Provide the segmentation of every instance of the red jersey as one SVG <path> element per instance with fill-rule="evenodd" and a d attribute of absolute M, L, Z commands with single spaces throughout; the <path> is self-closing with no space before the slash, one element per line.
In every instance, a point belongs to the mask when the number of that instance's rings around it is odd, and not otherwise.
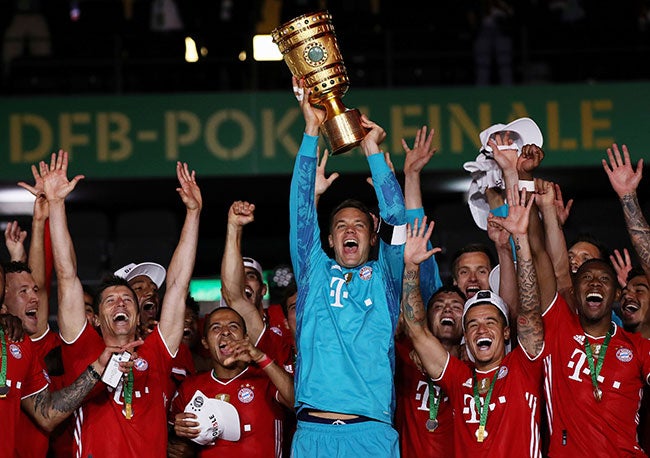
<path fill-rule="evenodd" d="M 5 457 L 15 456 L 16 452 L 17 436 L 17 430 L 22 437 L 22 431 L 18 430 L 19 419 L 22 412 L 21 407 L 21 400 L 37 393 L 47 388 L 48 384 L 48 376 L 40 360 L 30 339 L 26 338 L 21 342 L 8 341 L 5 335 L 6 352 L 7 356 L 6 365 L 6 386 L 10 389 L 5 397 L 0 399 L 0 431 L 2 431 L 2 440 L 0 440 L 0 456 Z"/>
<path fill-rule="evenodd" d="M 16 456 L 22 458 L 42 458 L 47 454 L 49 446 L 49 438 L 50 434 L 41 428 L 28 414 L 21 410 L 18 426 L 20 433 L 16 440 Z M 45 358 L 50 352 L 61 345 L 61 340 L 58 334 L 48 329 L 41 337 L 32 341 L 38 359 L 46 368 Z M 63 386 L 63 375 L 55 376 L 50 372 L 51 391 L 55 391 L 59 389 Z"/>
<path fill-rule="evenodd" d="M 494 375 L 498 374 L 491 395 L 488 407 L 484 441 L 478 443 L 477 434 L 480 423 L 480 412 L 475 401 L 473 391 L 473 368 L 455 357 L 450 357 L 438 383 L 448 395 L 455 412 L 454 435 L 456 446 L 454 455 L 458 458 L 473 456 L 485 458 L 502 458 L 506 450 L 508 458 L 524 457 L 531 458 L 541 458 L 540 427 L 540 404 L 542 395 L 543 365 L 542 354 L 532 360 L 519 344 L 515 349 L 506 355 L 498 368 L 488 371 L 476 371 L 477 380 L 487 379 L 485 386 L 489 387 Z M 478 395 L 482 407 L 487 393 Z"/>
<path fill-rule="evenodd" d="M 550 436 L 549 457 L 566 457 L 588 456 L 592 458 L 603 457 L 646 457 L 637 441 L 638 412 L 643 388 L 650 371 L 650 342 L 639 335 L 629 333 L 612 323 L 613 331 L 598 378 L 598 386 L 602 393 L 601 402 L 596 401 L 585 350 L 585 338 L 589 339 L 590 346 L 595 350 L 603 343 L 604 337 L 597 338 L 585 335 L 577 314 L 571 311 L 565 300 L 559 296 L 544 315 L 547 355 L 545 359 L 545 385 Z M 594 354 L 594 367 L 597 360 Z"/>
<path fill-rule="evenodd" d="M 295 343 L 282 308 L 282 304 L 270 304 L 266 311 L 267 322 L 270 329 L 284 338 L 291 347 L 295 346 Z"/>
<path fill-rule="evenodd" d="M 134 361 L 133 373 L 134 377 L 132 396 L 133 417 L 128 420 L 125 415 L 124 384 L 121 380 L 116 389 L 99 382 L 75 413 L 76 422 L 75 443 L 77 456 L 98 458 L 119 456 L 128 457 L 142 456 L 166 458 L 167 446 L 167 417 L 168 399 L 166 395 L 173 363 L 173 359 L 161 337 L 157 326 L 137 350 L 138 358 Z M 79 337 L 72 343 L 63 345 L 63 354 L 66 365 L 66 376 L 70 374 L 78 374 L 104 350 L 105 344 L 101 336 L 90 326 L 86 325 Z"/>
<path fill-rule="evenodd" d="M 173 360 L 173 365 L 167 395 L 170 400 L 174 395 L 178 386 L 187 377 L 196 373 L 193 357 L 190 349 L 188 345 L 182 342 L 181 341 L 176 355 Z"/>
<path fill-rule="evenodd" d="M 283 406 L 277 401 L 277 389 L 264 373 L 247 369 L 228 381 L 221 380 L 213 376 L 213 371 L 204 372 L 188 378 L 181 384 L 172 403 L 172 417 L 183 410 L 198 388 L 208 397 L 215 397 L 222 394 L 228 395 L 229 401 L 237 410 L 240 418 L 241 436 L 238 441 L 229 441 L 217 439 L 214 445 L 203 446 L 199 455 L 203 458 L 224 456 L 254 458 L 281 457 L 283 431 L 281 418 Z"/>
<path fill-rule="evenodd" d="M 293 347 L 288 343 L 286 339 L 271 330 L 266 326 L 262 332 L 255 346 L 266 354 L 289 373 L 293 374 L 294 356 Z"/>
<path fill-rule="evenodd" d="M 396 397 L 395 428 L 400 434 L 401 458 L 440 457 L 451 457 L 454 453 L 453 421 L 453 410 L 447 395 L 442 392 L 442 398 L 440 388 L 432 382 L 439 405 L 436 418 L 438 425 L 434 431 L 428 431 L 427 422 L 430 418 L 430 378 L 421 372 L 408 355 L 413 348 L 411 340 L 405 337 L 396 340 Z"/>

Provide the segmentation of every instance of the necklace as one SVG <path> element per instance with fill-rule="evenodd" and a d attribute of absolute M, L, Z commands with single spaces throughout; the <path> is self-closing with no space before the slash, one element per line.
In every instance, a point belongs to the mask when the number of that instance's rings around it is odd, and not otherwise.
<path fill-rule="evenodd" d="M 429 394 L 429 418 L 426 422 L 426 427 L 429 432 L 434 432 L 438 428 L 439 424 L 437 417 L 438 412 L 442 393 L 441 391 L 438 393 L 433 383 L 429 380 L 428 384 Z"/>
<path fill-rule="evenodd" d="M 500 368 L 497 368 L 487 391 L 483 404 L 480 401 L 479 390 L 477 381 L 476 370 L 473 371 L 473 393 L 474 399 L 479 415 L 479 427 L 476 432 L 477 442 L 483 442 L 488 433 L 485 428 L 489 410 L 489 404 L 491 396 Z"/>
<path fill-rule="evenodd" d="M 602 391 L 599 387 L 598 382 L 598 377 L 602 368 L 608 345 L 611 339 L 613 329 L 613 325 L 608 331 L 602 345 L 596 345 L 597 351 L 592 351 L 591 345 L 586 335 L 585 336 L 585 352 L 587 356 L 587 361 L 589 366 L 593 389 L 593 395 L 597 402 L 602 401 Z M 597 358 L 596 364 L 594 366 L 594 352 Z"/>

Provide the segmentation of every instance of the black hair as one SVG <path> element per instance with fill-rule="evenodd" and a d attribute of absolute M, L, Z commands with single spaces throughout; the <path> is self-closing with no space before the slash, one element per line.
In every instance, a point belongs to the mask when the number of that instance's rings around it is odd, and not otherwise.
<path fill-rule="evenodd" d="M 5 274 L 10 273 L 17 273 L 26 272 L 31 274 L 32 270 L 26 262 L 18 261 L 11 261 L 3 263 L 3 267 L 5 272 Z"/>
<path fill-rule="evenodd" d="M 452 259 L 452 264 L 451 269 L 452 277 L 456 278 L 456 272 L 458 265 L 459 260 L 462 255 L 468 253 L 472 253 L 477 252 L 484 253 L 488 258 L 490 265 L 491 269 L 495 264 L 494 256 L 489 248 L 485 243 L 476 243 L 470 243 L 462 247 L 456 251 Z"/>
<path fill-rule="evenodd" d="M 594 245 L 598 249 L 600 258 L 608 261 L 610 254 L 610 250 L 602 241 L 592 234 L 588 232 L 580 232 L 573 241 L 568 245 L 569 250 L 575 243 L 584 242 Z"/>
<path fill-rule="evenodd" d="M 126 279 L 114 275 L 111 275 L 104 277 L 101 283 L 97 288 L 93 301 L 93 309 L 98 312 L 102 297 L 103 293 L 107 288 L 115 286 L 123 286 L 127 287 L 132 294 L 136 305 L 138 304 L 137 295 Z"/>
<path fill-rule="evenodd" d="M 204 319 L 203 333 L 202 335 L 203 337 L 207 336 L 208 331 L 210 326 L 210 317 L 215 313 L 223 309 L 231 310 L 233 312 L 238 316 L 241 322 L 244 335 L 247 335 L 247 330 L 246 323 L 242 315 L 235 310 L 229 307 L 216 307 L 205 316 Z"/>
<path fill-rule="evenodd" d="M 636 268 L 631 269 L 627 276 L 626 281 L 626 283 L 628 283 L 634 278 L 640 276 L 646 276 L 645 272 L 642 268 L 638 267 L 634 267 Z"/>
<path fill-rule="evenodd" d="M 200 312 L 200 307 L 198 302 L 192 297 L 190 293 L 188 293 L 186 297 L 186 305 L 187 309 L 191 310 L 192 313 L 197 315 L 198 316 Z"/>
<path fill-rule="evenodd" d="M 283 292 L 283 296 L 281 301 L 281 305 L 285 318 L 288 316 L 288 301 L 290 297 L 294 295 L 297 291 L 297 286 L 296 282 L 292 280 L 285 288 Z"/>
<path fill-rule="evenodd" d="M 585 261 L 578 269 L 574 277 L 575 279 L 579 278 L 579 274 L 586 268 L 595 263 L 599 263 L 605 266 L 615 280 L 616 287 L 621 288 L 617 279 L 617 275 L 616 271 L 609 258 L 605 259 L 597 258 L 592 258 Z"/>
<path fill-rule="evenodd" d="M 89 295 L 92 299 L 92 307 L 95 314 L 98 314 L 98 306 L 95 302 L 95 298 L 97 294 L 93 287 L 86 283 L 82 283 L 82 288 L 84 293 Z"/>
<path fill-rule="evenodd" d="M 427 307 L 430 307 L 434 301 L 434 300 L 439 293 L 455 293 L 459 295 L 463 302 L 467 301 L 466 295 L 462 292 L 458 286 L 451 283 L 445 283 L 433 293 L 427 304 Z"/>

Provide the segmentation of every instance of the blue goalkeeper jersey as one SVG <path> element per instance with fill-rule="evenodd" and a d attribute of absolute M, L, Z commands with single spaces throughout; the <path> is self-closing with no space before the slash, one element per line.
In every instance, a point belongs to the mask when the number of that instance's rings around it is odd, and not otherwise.
<path fill-rule="evenodd" d="M 392 423 L 395 400 L 393 380 L 394 372 L 394 334 L 399 315 L 403 266 L 403 245 L 391 245 L 379 240 L 378 258 L 354 268 L 344 268 L 326 254 L 322 248 L 314 195 L 317 160 L 316 150 L 318 138 L 304 134 L 302 143 L 295 162 L 290 192 L 290 241 L 291 257 L 298 288 L 296 308 L 297 328 L 296 332 L 297 350 L 295 377 L 296 409 L 309 408 L 318 410 L 363 415 L 383 422 Z M 394 225 L 404 224 L 406 220 L 403 195 L 397 180 L 385 161 L 383 154 L 373 154 L 368 159 L 382 219 Z"/>

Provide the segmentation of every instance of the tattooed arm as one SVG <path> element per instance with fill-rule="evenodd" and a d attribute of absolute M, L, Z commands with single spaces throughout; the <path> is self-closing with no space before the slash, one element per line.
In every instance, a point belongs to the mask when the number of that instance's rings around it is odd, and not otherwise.
<path fill-rule="evenodd" d="M 74 411 L 79 407 L 85 397 L 100 380 L 100 375 L 104 370 L 111 356 L 115 352 L 129 351 L 133 353 L 132 349 L 142 344 L 143 340 L 136 340 L 122 347 L 107 346 L 98 359 L 91 364 L 72 384 L 57 391 L 50 391 L 48 387 L 21 400 L 21 408 L 37 422 L 46 431 L 50 432 Z M 124 370 L 133 365 L 133 361 L 121 363 L 119 364 Z"/>
<path fill-rule="evenodd" d="M 607 151 L 609 163 L 603 158 L 602 163 L 603 167 L 608 176 L 611 185 L 621 201 L 626 225 L 632 244 L 639 258 L 646 275 L 650 275 L 650 228 L 641 210 L 638 200 L 636 191 L 642 177 L 643 159 L 639 159 L 635 171 L 632 166 L 629 153 L 626 145 L 622 145 L 623 157 L 621 157 L 617 144 L 613 144 Z"/>
<path fill-rule="evenodd" d="M 420 264 L 441 250 L 439 248 L 427 249 L 427 243 L 433 231 L 433 223 L 427 225 L 427 220 L 424 216 L 421 225 L 415 220 L 413 225 L 409 224 L 407 228 L 407 238 L 404 250 L 404 259 L 405 267 L 403 275 L 402 307 L 402 318 L 407 333 L 411 339 L 424 368 L 430 377 L 436 379 L 440 377 L 448 359 L 448 353 L 440 341 L 432 334 L 427 325 L 426 312 L 420 289 Z"/>
<path fill-rule="evenodd" d="M 506 219 L 489 215 L 488 224 L 498 224 L 511 233 L 514 242 L 517 259 L 517 279 L 520 299 L 517 320 L 517 335 L 520 343 L 529 355 L 536 357 L 542 352 L 544 341 L 544 331 L 538 282 L 528 237 L 529 216 L 534 199 L 531 195 L 526 204 L 526 191 L 524 190 L 520 196 L 516 186 L 507 191 L 507 199 L 509 203 L 509 213 Z"/>

